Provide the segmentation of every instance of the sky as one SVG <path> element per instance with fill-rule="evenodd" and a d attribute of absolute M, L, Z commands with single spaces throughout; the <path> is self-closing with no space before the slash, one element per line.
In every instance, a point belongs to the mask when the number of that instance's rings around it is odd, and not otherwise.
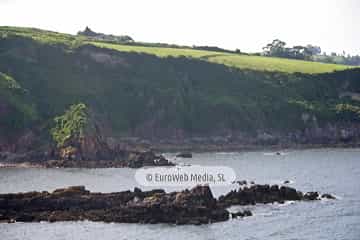
<path fill-rule="evenodd" d="M 14 26 L 33 27 L 61 32 L 74 34 L 88 26 L 94 31 L 118 35 L 129 35 L 137 41 L 170 43 L 184 45 L 203 45 L 216 46 L 229 49 L 239 49 L 246 52 L 254 52 L 261 51 L 262 47 L 274 39 L 280 39 L 286 42 L 288 46 L 312 44 L 320 46 L 326 53 L 335 52 L 340 53 L 344 51 L 351 54 L 360 54 L 360 0 L 100 0 L 0 0 L 0 26 Z"/>

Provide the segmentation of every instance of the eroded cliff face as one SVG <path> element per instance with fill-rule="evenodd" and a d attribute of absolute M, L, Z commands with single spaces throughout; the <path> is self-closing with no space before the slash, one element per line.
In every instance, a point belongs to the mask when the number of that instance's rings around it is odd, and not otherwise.
<path fill-rule="evenodd" d="M 79 130 L 81 134 L 77 131 L 69 130 L 71 124 L 76 125 L 80 124 L 74 120 L 80 116 L 76 115 L 69 118 L 62 118 L 57 122 L 63 124 L 59 127 L 51 129 L 52 136 L 57 135 L 56 139 L 46 138 L 42 139 L 39 132 L 35 133 L 32 131 L 26 131 L 21 135 L 4 138 L 0 146 L 0 160 L 8 164 L 26 164 L 43 167 L 96 168 L 119 167 L 124 167 L 137 168 L 145 166 L 172 166 L 173 164 L 161 155 L 156 154 L 148 148 L 139 146 L 134 147 L 128 144 L 121 143 L 111 138 L 105 133 L 107 126 L 95 117 L 91 110 L 85 109 L 84 116 L 86 119 L 85 124 Z M 65 137 L 65 141 L 55 141 L 60 138 Z"/>
<path fill-rule="evenodd" d="M 21 101 L 35 107 L 39 117 L 38 121 L 32 120 L 31 116 L 16 116 L 10 112 L 14 109 L 0 95 L 0 151 L 22 154 L 35 151 L 46 158 L 70 159 L 115 159 L 124 149 L 141 151 L 152 146 L 160 150 L 187 148 L 198 150 L 217 149 L 222 150 L 264 147 L 321 144 L 355 144 L 359 142 L 359 119 L 355 112 L 339 114 L 333 110 L 337 103 L 345 103 L 357 110 L 356 94 L 360 92 L 360 87 L 357 80 L 360 73 L 358 69 L 316 75 L 304 74 L 292 74 L 233 69 L 226 66 L 184 57 L 161 58 L 147 54 L 123 52 L 86 45 L 72 48 L 59 44 L 43 44 L 30 39 L 18 37 L 0 38 L 0 70 L 14 77 L 21 87 L 29 94 L 30 101 Z M 81 137 L 60 147 L 54 146 L 49 133 L 54 117 L 64 112 L 67 107 L 78 102 L 82 102 L 88 105 L 96 116 L 90 131 Z M 5 118 L 8 123 L 16 123 L 20 118 L 23 126 L 16 131 L 1 123 Z M 3 129 L 8 129 L 8 134 L 4 134 Z"/>
<path fill-rule="evenodd" d="M 123 144 L 143 146 L 151 146 L 155 149 L 161 151 L 179 151 L 183 150 L 202 151 L 218 151 L 256 149 L 271 148 L 280 148 L 287 147 L 291 148 L 302 147 L 346 147 L 359 146 L 360 142 L 360 124 L 356 123 L 339 123 L 337 124 L 327 124 L 323 126 L 315 125 L 311 125 L 301 130 L 295 130 L 284 132 L 275 131 L 272 129 L 260 129 L 253 133 L 239 131 L 223 130 L 218 129 L 215 133 L 210 133 L 205 135 L 193 134 L 188 134 L 184 132 L 179 133 L 178 129 L 169 130 L 161 138 L 157 135 L 153 135 L 151 130 L 148 135 L 145 133 L 130 137 L 122 137 L 115 140 L 118 142 L 122 142 Z"/>
<path fill-rule="evenodd" d="M 151 134 L 147 135 L 139 135 L 123 137 L 112 136 L 108 131 L 101 131 L 102 127 L 98 128 L 96 132 L 85 136 L 61 148 L 57 148 L 50 138 L 44 138 L 40 135 L 41 131 L 32 130 L 28 130 L 13 136 L 0 136 L 0 152 L 8 152 L 22 155 L 25 159 L 29 160 L 34 157 L 39 159 L 56 159 L 69 160 L 66 165 L 76 165 L 70 162 L 78 159 L 91 161 L 100 160 L 131 159 L 142 158 L 139 153 L 143 152 L 145 157 L 150 148 L 160 152 L 165 151 L 179 151 L 183 150 L 202 151 L 218 151 L 256 149 L 266 148 L 299 147 L 322 147 L 326 146 L 333 147 L 339 146 L 344 147 L 359 146 L 360 142 L 360 124 L 352 123 L 345 124 L 328 124 L 324 126 L 313 126 L 301 130 L 284 133 L 274 132 L 270 130 L 260 130 L 255 134 L 227 131 L 222 134 L 216 135 L 202 135 L 170 134 L 165 137 L 155 137 Z M 152 153 L 150 158 L 148 155 L 145 159 L 154 159 L 156 155 Z M 133 162 L 133 165 L 141 165 Z"/>
<path fill-rule="evenodd" d="M 38 147 L 43 144 L 43 140 L 38 128 L 30 129 L 26 128 L 22 128 L 24 118 L 22 114 L 10 103 L 0 96 L 0 152 L 25 152 Z M 13 126 L 17 124 L 20 125 L 21 126 L 17 128 Z M 15 118 L 19 118 L 17 123 Z"/>

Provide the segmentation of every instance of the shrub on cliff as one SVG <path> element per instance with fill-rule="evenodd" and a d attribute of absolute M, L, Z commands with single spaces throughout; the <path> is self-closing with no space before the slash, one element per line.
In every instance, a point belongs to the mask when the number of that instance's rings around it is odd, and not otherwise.
<path fill-rule="evenodd" d="M 342 118 L 347 120 L 349 121 L 360 120 L 360 107 L 358 106 L 353 105 L 349 104 L 337 104 L 335 107 L 336 113 L 342 117 Z"/>
<path fill-rule="evenodd" d="M 84 130 L 87 123 L 87 106 L 82 103 L 71 105 L 69 109 L 65 111 L 63 115 L 55 117 L 54 122 L 55 120 L 55 127 L 51 129 L 51 134 L 53 139 L 56 143 L 58 147 L 63 147 L 67 142 L 72 140 L 77 139 L 83 136 Z"/>

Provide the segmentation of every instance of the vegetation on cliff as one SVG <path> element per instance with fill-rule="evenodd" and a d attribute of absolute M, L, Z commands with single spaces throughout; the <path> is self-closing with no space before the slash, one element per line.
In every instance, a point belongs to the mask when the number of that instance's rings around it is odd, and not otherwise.
<path fill-rule="evenodd" d="M 55 117 L 55 127 L 51 129 L 51 134 L 53 139 L 56 143 L 58 147 L 63 147 L 68 140 L 75 139 L 79 139 L 83 136 L 87 121 L 87 108 L 85 104 L 79 103 L 80 104 L 75 104 L 70 107 L 63 115 Z"/>
<path fill-rule="evenodd" d="M 20 84 L 16 80 L 10 76 L 1 72 L 0 73 L 0 131 L 6 134 L 17 129 L 21 129 L 29 125 L 38 118 L 36 110 L 33 105 L 29 101 L 29 97 L 26 90 L 22 88 Z"/>
<path fill-rule="evenodd" d="M 33 29 L 0 27 L 0 71 L 14 78 L 25 91 L 29 99 L 25 103 L 35 109 L 38 121 L 32 121 L 33 114 L 20 117 L 10 114 L 11 118 L 22 119 L 32 126 L 41 123 L 50 127 L 55 117 L 63 114 L 71 105 L 81 102 L 93 110 L 104 121 L 113 136 L 133 136 L 162 137 L 192 135 L 224 135 L 236 132 L 255 133 L 259 131 L 270 131 L 289 132 L 315 126 L 323 126 L 329 123 L 359 123 L 359 118 L 349 113 L 360 106 L 360 102 L 354 96 L 360 92 L 360 69 L 343 66 L 266 57 L 260 57 L 192 49 L 162 48 L 113 44 L 102 42 L 92 42 L 82 36 L 75 36 Z M 73 130 L 61 127 L 58 122 L 55 140 L 61 146 Z M 1 118 L 14 123 L 8 116 L 1 113 Z M 7 103 L 11 97 L 5 96 Z"/>

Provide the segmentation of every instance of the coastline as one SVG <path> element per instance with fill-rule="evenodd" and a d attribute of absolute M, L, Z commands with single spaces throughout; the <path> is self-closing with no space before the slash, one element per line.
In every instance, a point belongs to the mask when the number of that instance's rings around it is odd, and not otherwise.
<path fill-rule="evenodd" d="M 286 149 L 287 150 L 300 150 L 313 149 L 336 148 L 343 148 L 345 149 L 360 148 L 360 141 L 355 143 L 346 143 L 324 144 L 302 144 L 262 145 L 245 145 L 237 144 L 215 145 L 211 144 L 193 145 L 192 146 L 186 145 L 154 145 L 151 149 L 156 152 L 161 153 L 194 152 L 194 153 L 213 152 L 242 152 L 265 151 L 277 151 Z"/>
<path fill-rule="evenodd" d="M 10 163 L 0 162 L 0 169 L 5 168 L 44 168 L 43 166 L 36 164 L 32 164 L 28 162 L 20 163 Z"/>
<path fill-rule="evenodd" d="M 165 153 L 171 153 L 188 152 L 192 153 L 219 152 L 247 152 L 270 151 L 299 150 L 314 149 L 324 149 L 328 148 L 345 149 L 355 149 L 360 148 L 360 143 L 352 143 L 350 144 L 339 143 L 335 144 L 300 144 L 278 145 L 218 145 L 202 144 L 204 145 L 156 145 L 150 150 L 160 156 Z M 121 161 L 115 160 L 67 160 L 57 159 L 41 160 L 31 159 L 31 161 L 16 161 L 0 160 L 0 169 L 3 168 L 136 168 L 146 166 L 171 166 L 175 165 L 167 159 L 168 163 L 158 164 L 145 164 L 136 166 L 132 166 Z"/>

